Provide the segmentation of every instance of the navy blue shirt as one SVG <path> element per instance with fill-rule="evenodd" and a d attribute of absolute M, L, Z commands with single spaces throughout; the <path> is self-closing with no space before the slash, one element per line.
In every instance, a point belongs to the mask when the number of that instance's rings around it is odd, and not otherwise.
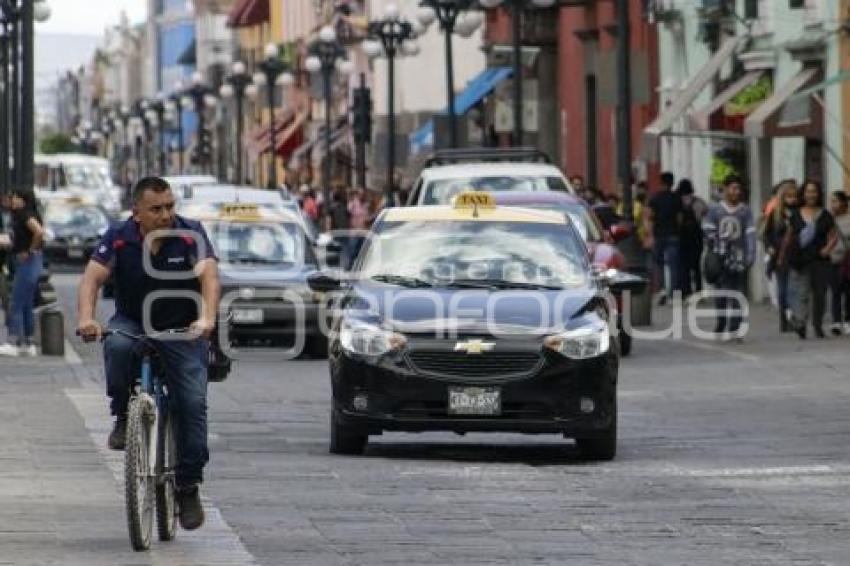
<path fill-rule="evenodd" d="M 199 317 L 200 295 L 200 283 L 193 270 L 199 261 L 210 258 L 217 259 L 209 239 L 201 223 L 178 216 L 173 227 L 174 233 L 166 235 L 159 251 L 155 254 L 148 253 L 147 268 L 143 253 L 144 239 L 141 234 L 139 223 L 131 219 L 112 225 L 103 236 L 91 258 L 110 269 L 115 279 L 115 302 L 117 312 L 142 324 L 148 321 L 155 330 L 161 330 L 187 327 Z M 145 302 L 149 297 L 148 312 L 145 317 Z"/>

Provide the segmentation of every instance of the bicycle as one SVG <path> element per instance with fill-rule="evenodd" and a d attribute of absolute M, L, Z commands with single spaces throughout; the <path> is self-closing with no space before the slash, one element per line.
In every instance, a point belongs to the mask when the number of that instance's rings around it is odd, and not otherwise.
<path fill-rule="evenodd" d="M 125 482 L 125 499 L 129 534 L 132 547 L 136 552 L 150 549 L 155 513 L 159 541 L 171 541 L 176 535 L 175 475 L 176 457 L 175 429 L 169 405 L 168 385 L 161 377 L 161 370 L 158 366 L 159 356 L 157 348 L 153 341 L 159 338 L 187 333 L 188 329 L 169 330 L 152 335 L 137 335 L 118 329 L 103 331 L 102 339 L 112 335 L 120 335 L 141 342 L 141 376 L 132 388 L 128 408 L 124 468 Z"/>

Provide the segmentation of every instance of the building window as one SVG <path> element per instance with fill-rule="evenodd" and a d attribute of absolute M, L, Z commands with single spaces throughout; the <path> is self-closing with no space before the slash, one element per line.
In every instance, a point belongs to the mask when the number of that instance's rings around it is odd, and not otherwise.
<path fill-rule="evenodd" d="M 744 7 L 744 18 L 747 20 L 755 20 L 759 18 L 759 0 L 745 0 Z"/>
<path fill-rule="evenodd" d="M 789 8 L 792 9 L 797 9 L 804 8 L 805 6 L 805 0 L 789 0 Z"/>

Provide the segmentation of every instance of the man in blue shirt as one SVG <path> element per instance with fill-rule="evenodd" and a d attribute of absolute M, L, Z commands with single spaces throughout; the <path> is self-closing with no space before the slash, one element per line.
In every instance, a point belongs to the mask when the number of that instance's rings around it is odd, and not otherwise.
<path fill-rule="evenodd" d="M 109 227 L 88 263 L 80 284 L 78 312 L 78 331 L 85 340 L 98 339 L 103 331 L 95 318 L 98 292 L 110 275 L 114 276 L 116 310 L 107 327 L 137 334 L 187 327 L 198 337 L 190 340 L 160 341 L 158 345 L 176 410 L 178 459 L 175 476 L 181 525 L 188 530 L 200 527 L 204 519 L 198 488 L 208 456 L 207 441 L 207 367 L 209 352 L 209 339 L 214 329 L 220 294 L 217 260 L 207 235 L 200 223 L 175 215 L 175 200 L 167 181 L 153 177 L 140 180 L 132 191 L 133 217 Z M 116 423 L 109 439 L 110 449 L 124 449 L 126 431 L 126 414 L 133 374 L 138 366 L 135 341 L 120 335 L 110 335 L 103 344 L 107 389 Z"/>

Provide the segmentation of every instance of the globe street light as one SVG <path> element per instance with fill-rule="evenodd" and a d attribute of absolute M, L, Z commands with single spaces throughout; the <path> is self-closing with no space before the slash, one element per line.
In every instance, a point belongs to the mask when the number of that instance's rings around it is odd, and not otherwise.
<path fill-rule="evenodd" d="M 206 109 L 214 107 L 217 101 L 211 88 L 205 84 L 203 74 L 196 71 L 192 76 L 192 83 L 184 92 L 184 97 L 180 99 L 185 103 L 185 107 L 193 107 L 198 117 L 198 124 L 196 136 L 196 142 L 197 160 L 201 173 L 207 173 L 210 162 L 210 149 L 207 145 L 207 136 L 205 116 Z"/>
<path fill-rule="evenodd" d="M 265 59 L 256 66 L 260 70 L 254 74 L 253 81 L 258 87 L 266 86 L 267 102 L 269 113 L 270 154 L 268 188 L 273 189 L 278 189 L 277 174 L 277 152 L 275 121 L 275 87 L 280 84 L 290 85 L 295 81 L 289 71 L 289 66 L 280 59 L 279 49 L 276 43 L 269 43 L 264 49 Z"/>
<path fill-rule="evenodd" d="M 522 15 L 525 10 L 537 8 L 543 9 L 550 8 L 556 4 L 559 0 L 478 0 L 480 5 L 486 9 L 495 9 L 502 5 L 511 13 L 512 31 L 513 65 L 513 84 L 514 88 L 513 101 L 514 134 L 513 139 L 514 145 L 522 145 L 523 131 L 523 102 L 521 52 L 522 40 L 521 34 L 522 30 Z"/>
<path fill-rule="evenodd" d="M 384 18 L 370 22 L 368 26 L 369 39 L 363 45 L 364 52 L 372 58 L 383 52 L 387 58 L 388 76 L 387 149 L 387 175 L 385 189 L 385 206 L 389 207 L 393 205 L 394 199 L 395 155 L 395 112 L 394 103 L 395 71 L 395 58 L 399 53 L 419 51 L 408 44 L 414 39 L 413 25 L 399 16 L 398 8 L 391 4 L 386 6 Z"/>
<path fill-rule="evenodd" d="M 177 145 L 178 165 L 177 171 L 179 175 L 183 173 L 184 165 L 183 161 L 184 153 L 183 109 L 191 108 L 192 100 L 184 94 L 184 86 L 182 81 L 177 81 L 174 87 L 174 91 L 168 96 L 168 100 L 166 104 L 167 110 L 172 114 L 173 122 L 176 126 L 177 136 L 176 147 Z M 170 148 L 174 148 L 173 142 Z"/>
<path fill-rule="evenodd" d="M 440 28 L 443 32 L 445 44 L 447 104 L 450 136 L 450 146 L 454 148 L 458 146 L 457 120 L 455 106 L 453 51 L 452 34 L 456 32 L 465 37 L 469 37 L 483 22 L 483 18 L 479 12 L 468 12 L 474 5 L 474 0 L 422 0 L 417 11 L 417 18 L 422 27 L 427 29 L 436 19 L 439 23 Z"/>
<path fill-rule="evenodd" d="M 319 39 L 312 44 L 308 50 L 310 54 L 305 61 L 305 69 L 312 74 L 321 72 L 323 83 L 323 89 L 325 108 L 325 125 L 324 138 L 325 154 L 323 164 L 323 197 L 327 208 L 330 203 L 330 179 L 332 172 L 332 154 L 331 149 L 332 131 L 332 122 L 331 118 L 332 108 L 332 77 L 335 70 L 345 75 L 353 70 L 353 64 L 347 60 L 344 48 L 337 40 L 335 30 L 330 26 L 324 26 L 319 33 Z"/>
<path fill-rule="evenodd" d="M 243 163 L 242 134 L 244 126 L 244 118 L 243 114 L 244 106 L 244 100 L 247 88 L 252 84 L 252 78 L 247 72 L 245 64 L 240 61 L 235 61 L 231 67 L 231 72 L 226 79 L 220 90 L 220 94 L 223 99 L 228 99 L 235 98 L 236 106 L 236 137 L 235 141 L 236 157 L 235 184 L 241 184 L 243 180 Z"/>

